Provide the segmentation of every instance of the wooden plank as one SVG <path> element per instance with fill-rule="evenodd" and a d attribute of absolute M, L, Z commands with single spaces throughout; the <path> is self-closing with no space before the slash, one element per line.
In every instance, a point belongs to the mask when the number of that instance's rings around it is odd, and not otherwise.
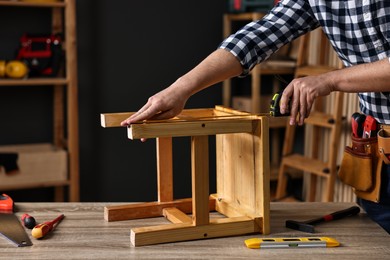
<path fill-rule="evenodd" d="M 219 106 L 215 106 L 215 114 L 219 116 L 224 115 L 233 115 L 246 116 L 244 117 L 248 116 L 252 119 L 255 119 L 256 117 L 256 116 L 248 112 L 241 111 L 233 109 L 229 107 Z"/>
<path fill-rule="evenodd" d="M 269 233 L 269 176 L 270 168 L 269 164 L 268 117 L 259 117 L 253 124 L 255 126 L 252 133 L 242 133 L 218 135 L 216 140 L 217 154 L 217 188 L 218 200 L 223 200 L 233 204 L 233 208 L 225 207 L 220 208 L 222 213 L 231 214 L 237 214 L 234 209 L 234 204 L 241 205 L 238 209 L 241 214 L 248 212 L 253 212 L 252 215 L 264 217 L 263 228 L 264 232 Z M 217 203 L 216 208 L 223 205 Z"/>
<path fill-rule="evenodd" d="M 192 136 L 213 135 L 227 133 L 248 132 L 252 132 L 253 127 L 252 120 L 244 118 L 236 118 L 238 119 L 220 120 L 207 120 L 191 121 L 177 122 L 174 124 L 170 123 L 142 124 L 133 124 L 128 129 L 128 139 L 152 138 L 170 136 L 174 137 L 185 136 Z"/>
<path fill-rule="evenodd" d="M 100 115 L 101 119 L 101 126 L 105 128 L 112 127 L 118 127 L 122 126 L 119 124 L 124 120 L 131 116 L 135 112 L 123 112 L 121 113 L 104 113 Z"/>
<path fill-rule="evenodd" d="M 217 195 L 219 194 L 211 194 L 210 196 L 215 199 L 215 207 L 216 211 L 228 217 L 234 217 L 245 216 L 245 213 L 243 213 L 241 208 L 237 206 L 238 205 L 231 202 L 232 201 L 227 202 L 227 200 L 222 198 Z"/>
<path fill-rule="evenodd" d="M 241 205 L 236 202 L 232 201 L 228 201 L 227 199 L 221 198 L 216 194 L 212 194 L 211 197 L 215 199 L 215 207 L 216 211 L 228 217 L 237 217 L 244 216 L 249 217 L 252 219 L 258 218 L 262 218 L 262 216 L 258 215 L 256 215 L 256 213 L 254 209 L 243 208 Z"/>
<path fill-rule="evenodd" d="M 192 223 L 192 218 L 188 216 L 188 215 L 176 208 L 164 208 L 163 210 L 163 214 L 165 218 L 167 218 L 170 222 L 175 223 Z"/>
<path fill-rule="evenodd" d="M 248 113 L 234 110 L 229 108 L 225 108 L 217 105 L 215 109 L 188 109 L 184 110 L 178 115 L 170 119 L 158 120 L 145 120 L 145 121 L 132 124 L 132 125 L 141 124 L 150 124 L 165 123 L 182 122 L 189 121 L 212 120 L 219 120 L 239 118 L 250 118 L 254 119 L 256 117 Z M 120 123 L 136 112 L 120 112 L 118 113 L 101 113 L 101 127 L 121 127 Z"/>
<path fill-rule="evenodd" d="M 70 180 L 69 193 L 69 201 L 74 202 L 78 202 L 80 197 L 79 174 L 79 137 L 78 133 L 79 128 L 78 123 L 78 89 L 77 62 L 76 19 L 76 7 L 75 0 L 65 0 L 66 5 L 65 12 L 65 25 L 66 29 L 65 31 L 66 67 L 66 76 L 68 81 L 67 90 L 67 136 L 68 144 L 67 142 L 69 161 L 69 176 Z"/>
<path fill-rule="evenodd" d="M 330 175 L 323 170 L 327 169 L 327 167 L 326 163 L 318 159 L 314 159 L 306 157 L 300 154 L 293 154 L 283 158 L 284 162 L 286 166 L 290 167 L 304 171 L 310 172 L 319 176 L 328 178 Z"/>
<path fill-rule="evenodd" d="M 259 117 L 260 121 L 256 126 L 253 133 L 253 144 L 254 162 L 255 176 L 254 180 L 255 204 L 255 209 L 256 215 L 259 215 L 263 217 L 262 222 L 262 234 L 270 234 L 270 168 L 269 145 L 269 122 L 268 117 Z"/>
<path fill-rule="evenodd" d="M 0 82 L 0 86 L 41 86 L 66 85 L 68 82 L 68 80 L 64 78 L 32 78 L 28 79 L 20 79 L 22 80 L 16 79 L 1 79 Z"/>
<path fill-rule="evenodd" d="M 62 8 L 66 6 L 67 5 L 63 2 L 38 2 L 40 1 L 34 2 L 30 1 L 30 2 L 9 1 L 2 0 L 1 2 L 0 0 L 0 6 L 8 6 L 27 7 L 48 7 L 46 8 L 58 7 Z"/>
<path fill-rule="evenodd" d="M 192 212 L 192 198 L 176 200 L 168 202 L 154 202 L 140 203 L 128 204 L 112 206 L 108 206 L 104 208 L 104 219 L 109 222 L 114 221 L 118 221 L 143 218 L 156 217 L 163 216 L 163 209 L 168 208 L 175 207 L 184 212 L 188 214 Z M 209 201 L 209 211 L 215 211 L 215 200 L 211 199 Z"/>
<path fill-rule="evenodd" d="M 191 153 L 192 175 L 192 188 L 193 210 L 193 224 L 196 226 L 209 224 L 209 209 L 208 205 L 209 197 L 209 163 L 208 140 L 208 136 L 196 136 L 191 138 Z"/>
<path fill-rule="evenodd" d="M 162 243 L 183 241 L 190 240 L 206 239 L 211 238 L 231 236 L 247 234 L 259 232 L 260 228 L 255 221 L 247 217 L 240 217 L 238 218 L 231 218 L 212 220 L 209 225 L 195 226 L 188 223 L 170 224 L 157 226 L 136 228 L 132 229 L 130 237 L 131 243 L 134 246 L 142 246 Z"/>
<path fill-rule="evenodd" d="M 164 138 L 156 138 L 157 164 L 157 182 L 158 194 L 157 192 L 159 202 L 165 202 L 173 200 L 173 170 L 172 137 L 166 137 Z"/>
<path fill-rule="evenodd" d="M 333 114 L 329 114 L 315 111 L 314 110 L 306 120 L 305 118 L 305 123 L 307 124 L 311 124 L 315 126 L 319 126 L 329 128 L 333 128 L 335 125 L 335 118 Z"/>

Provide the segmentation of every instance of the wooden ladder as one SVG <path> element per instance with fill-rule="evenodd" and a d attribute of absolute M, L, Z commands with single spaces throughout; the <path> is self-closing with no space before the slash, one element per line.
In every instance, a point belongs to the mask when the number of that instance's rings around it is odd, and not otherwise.
<path fill-rule="evenodd" d="M 309 150 L 310 155 L 305 155 L 294 153 L 293 150 L 296 126 L 287 125 L 285 135 L 285 140 L 283 148 L 281 165 L 279 169 L 278 182 L 276 194 L 276 200 L 280 200 L 286 197 L 286 193 L 288 174 L 289 170 L 296 170 L 307 173 L 309 180 L 309 190 L 306 196 L 306 200 L 311 201 L 315 201 L 318 176 L 326 180 L 325 189 L 321 201 L 333 201 L 334 185 L 337 172 L 337 160 L 338 144 L 340 140 L 342 118 L 343 92 L 336 92 L 327 97 L 317 98 L 310 115 L 305 121 L 305 139 L 306 143 L 305 150 Z M 340 60 L 337 60 L 334 51 L 330 49 L 329 43 L 322 31 L 315 31 L 302 36 L 300 44 L 295 77 L 301 77 L 325 73 L 342 67 Z M 324 138 L 326 131 L 330 140 L 323 145 L 323 151 L 321 154 L 320 138 Z M 316 61 L 310 63 L 310 55 L 316 54 Z M 325 103 L 328 98 L 328 105 Z M 330 110 L 325 108 L 330 106 Z"/>

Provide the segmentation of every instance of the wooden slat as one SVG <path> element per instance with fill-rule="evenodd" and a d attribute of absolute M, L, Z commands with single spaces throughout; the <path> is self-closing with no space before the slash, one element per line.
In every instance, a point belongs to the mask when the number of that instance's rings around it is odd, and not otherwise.
<path fill-rule="evenodd" d="M 252 152 L 254 157 L 254 164 L 253 166 L 255 170 L 254 183 L 255 199 L 255 210 L 256 214 L 262 216 L 262 234 L 270 234 L 270 165 L 269 142 L 269 121 L 267 117 L 261 117 L 260 119 L 261 123 L 257 124 L 253 132 L 252 141 L 253 148 Z"/>
<path fill-rule="evenodd" d="M 293 154 L 283 158 L 283 163 L 290 167 L 304 171 L 310 172 L 319 176 L 325 177 L 327 178 L 331 176 L 323 171 L 328 168 L 327 164 L 322 161 L 318 159 L 314 159 L 306 157 L 300 154 Z"/>
<path fill-rule="evenodd" d="M 241 133 L 221 135 L 217 135 L 217 191 L 218 197 L 224 200 L 240 204 L 243 210 L 238 211 L 242 214 L 253 210 L 252 216 L 264 216 L 263 228 L 264 232 L 269 233 L 269 174 L 270 168 L 269 164 L 268 121 L 268 117 L 260 117 L 254 125 L 256 126 L 251 133 Z"/>
<path fill-rule="evenodd" d="M 76 34 L 77 36 L 76 27 L 76 7 L 75 0 L 65 0 L 66 5 L 65 12 L 65 25 L 66 29 L 65 34 L 66 43 L 65 41 L 66 54 L 66 69 L 68 85 L 67 88 L 67 127 L 69 166 L 70 185 L 69 190 L 69 200 L 73 202 L 79 201 L 80 194 L 79 179 L 79 148 L 78 105 L 78 86 L 77 63 L 77 47 Z"/>
<path fill-rule="evenodd" d="M 210 225 L 198 226 L 193 226 L 192 224 L 184 223 L 164 225 L 149 227 L 134 228 L 131 231 L 130 239 L 133 246 L 139 246 L 148 245 L 171 242 L 212 238 L 247 234 L 256 232 L 260 232 L 260 228 L 257 224 L 257 222 L 247 217 L 240 217 L 236 218 L 230 218 L 214 220 L 211 221 Z"/>
<path fill-rule="evenodd" d="M 132 124 L 132 125 L 143 124 L 150 125 L 148 124 L 167 123 L 173 123 L 191 121 L 214 120 L 228 120 L 236 118 L 240 118 L 255 119 L 255 115 L 245 112 L 243 112 L 220 106 L 216 106 L 216 109 L 188 109 L 184 110 L 178 115 L 170 119 L 158 120 L 145 120 L 145 121 Z M 121 127 L 120 123 L 135 113 L 136 112 L 122 112 L 118 113 L 101 113 L 101 127 Z"/>
<path fill-rule="evenodd" d="M 34 2 L 27 2 L 11 1 L 7 1 L 3 0 L 1 1 L 0 2 L 0 6 L 9 6 L 28 7 L 49 7 L 47 8 L 56 7 L 65 7 L 66 4 L 63 2 L 38 2 L 40 1 Z"/>
<path fill-rule="evenodd" d="M 66 85 L 68 82 L 68 80 L 64 78 L 32 78 L 30 79 L 0 79 L 0 86 L 30 86 L 57 85 Z"/>
<path fill-rule="evenodd" d="M 330 128 L 334 127 L 335 123 L 334 116 L 331 114 L 313 111 L 310 115 L 305 121 L 306 124 L 310 124 L 315 126 L 319 126 L 323 127 Z"/>
<path fill-rule="evenodd" d="M 258 218 L 262 217 L 258 215 L 257 216 L 254 208 L 249 208 L 244 206 L 244 207 L 238 203 L 233 201 L 228 201 L 227 199 L 219 197 L 218 194 L 213 194 L 209 196 L 215 199 L 215 209 L 220 213 L 228 217 L 238 217 L 245 216 L 249 217 L 253 219 Z"/>
<path fill-rule="evenodd" d="M 192 218 L 188 216 L 188 215 L 176 208 L 164 208 L 163 210 L 163 214 L 165 218 L 167 218 L 170 222 L 175 223 L 192 223 Z"/>
<path fill-rule="evenodd" d="M 122 113 L 105 113 L 100 115 L 101 119 L 101 126 L 105 128 L 112 127 L 118 127 L 122 126 L 119 124 L 124 120 L 131 116 L 135 112 L 124 112 Z"/>
<path fill-rule="evenodd" d="M 185 136 L 193 136 L 212 135 L 228 133 L 247 132 L 251 132 L 253 128 L 252 120 L 238 118 L 233 120 L 200 120 L 195 122 L 191 121 L 180 122 L 173 124 L 169 123 L 147 124 L 132 124 L 128 129 L 128 139 L 152 138 L 170 136 L 174 137 Z"/>
<path fill-rule="evenodd" d="M 218 116 L 229 115 L 249 116 L 254 119 L 256 119 L 256 117 L 252 114 L 248 112 L 240 111 L 233 109 L 229 107 L 221 106 L 215 106 L 215 110 L 214 110 L 216 115 Z"/>
<path fill-rule="evenodd" d="M 209 163 L 208 140 L 208 136 L 197 136 L 193 137 L 192 136 L 191 145 L 192 177 L 192 189 L 193 211 L 193 224 L 197 226 L 201 225 L 205 225 L 209 224 L 209 209 L 208 205 L 209 197 Z"/>
<path fill-rule="evenodd" d="M 108 206 L 104 208 L 104 219 L 109 222 L 114 221 L 154 217 L 158 217 L 163 215 L 163 209 L 168 208 L 175 207 L 184 212 L 188 214 L 192 212 L 192 199 L 190 198 L 188 199 L 184 199 L 176 200 L 168 202 L 151 202 L 145 203 L 129 204 L 113 206 Z M 215 211 L 215 200 L 211 199 L 209 201 L 209 211 Z"/>
<path fill-rule="evenodd" d="M 158 201 L 162 202 L 173 201 L 173 165 L 172 142 L 172 137 L 166 137 L 164 138 L 156 138 L 157 164 L 157 175 Z"/>

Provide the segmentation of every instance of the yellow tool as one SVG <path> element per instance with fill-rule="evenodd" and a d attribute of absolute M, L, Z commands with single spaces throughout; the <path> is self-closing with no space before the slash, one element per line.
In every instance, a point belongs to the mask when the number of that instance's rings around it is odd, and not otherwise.
<path fill-rule="evenodd" d="M 264 248 L 295 248 L 306 247 L 304 248 L 311 247 L 336 247 L 340 245 L 338 241 L 332 238 L 328 237 L 290 237 L 286 238 L 253 238 L 245 240 L 246 247 L 253 249 Z"/>
<path fill-rule="evenodd" d="M 278 92 L 274 94 L 272 99 L 270 103 L 270 116 L 277 117 L 284 116 L 288 116 L 290 115 L 290 111 L 287 111 L 285 114 L 281 114 L 280 109 L 280 103 L 282 95 L 282 92 Z M 288 110 L 290 109 L 290 101 L 288 105 Z"/>
<path fill-rule="evenodd" d="M 26 64 L 24 62 L 16 60 L 8 61 L 0 60 L 0 77 L 17 78 L 15 79 L 24 78 L 28 73 L 28 68 Z"/>

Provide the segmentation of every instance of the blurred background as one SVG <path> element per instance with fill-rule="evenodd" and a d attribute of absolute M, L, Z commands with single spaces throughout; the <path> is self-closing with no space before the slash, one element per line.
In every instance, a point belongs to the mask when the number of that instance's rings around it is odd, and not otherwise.
<path fill-rule="evenodd" d="M 222 18 L 226 8 L 226 1 L 214 1 L 202 0 L 194 1 L 182 0 L 160 1 L 156 0 L 144 1 L 130 1 L 124 0 L 106 1 L 78 0 L 76 4 L 78 69 L 80 162 L 80 201 L 156 201 L 156 165 L 155 140 L 144 142 L 127 140 L 126 129 L 120 128 L 103 129 L 100 125 L 100 113 L 137 111 L 146 101 L 149 96 L 168 86 L 180 76 L 188 71 L 218 47 L 222 39 Z M 49 142 L 53 139 L 52 120 L 52 87 L 24 87 L 2 87 L 0 97 L 0 114 L 1 122 L 0 135 L 0 144 L 6 144 Z M 41 34 L 50 32 L 51 12 L 48 8 L 21 8 L 3 5 L 0 9 L 0 21 L 2 28 L 0 35 L 0 57 L 5 60 L 13 58 L 23 32 Z M 190 138 L 176 138 L 174 142 L 174 177 L 175 197 L 179 198 L 191 196 L 190 169 Z M 222 102 L 221 84 L 192 96 L 186 108 L 212 107 Z M 32 189 L 6 191 L 17 201 L 52 201 L 54 192 L 52 188 Z M 211 173 L 211 192 L 216 183 Z M 211 168 L 215 167 L 211 158 Z"/>

